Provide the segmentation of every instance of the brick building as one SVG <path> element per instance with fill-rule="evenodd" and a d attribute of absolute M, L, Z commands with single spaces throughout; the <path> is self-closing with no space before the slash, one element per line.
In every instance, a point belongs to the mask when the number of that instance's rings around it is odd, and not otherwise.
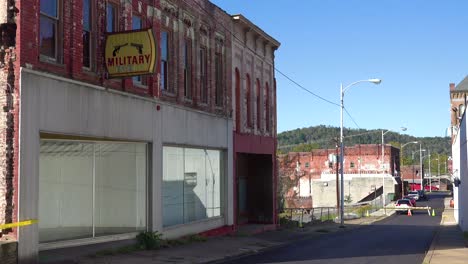
<path fill-rule="evenodd" d="M 273 225 L 277 224 L 276 195 L 276 106 L 276 82 L 274 72 L 274 51 L 279 48 L 280 43 L 267 34 L 242 15 L 233 16 L 235 36 L 233 40 L 232 54 L 233 66 L 233 93 L 235 98 L 234 109 L 234 118 L 235 122 L 233 135 L 234 145 L 234 173 L 236 202 L 235 211 L 236 209 L 235 220 L 237 224 L 258 223 Z"/>
<path fill-rule="evenodd" d="M 458 126 L 460 125 L 460 121 L 465 111 L 466 106 L 467 102 L 468 86 L 468 76 L 467 76 L 460 82 L 456 86 L 454 82 L 449 84 L 450 101 L 451 113 L 451 125 L 449 131 L 452 136 L 452 140 L 453 140 L 458 131 Z"/>
<path fill-rule="evenodd" d="M 35 263 L 41 250 L 132 238 L 140 231 L 158 231 L 168 238 L 216 230 L 231 230 L 241 223 L 238 218 L 239 181 L 234 178 L 234 156 L 238 153 L 261 154 L 252 158 L 268 171 L 261 178 L 267 197 L 258 203 L 267 207 L 266 212 L 254 211 L 255 222 L 276 223 L 274 198 L 275 182 L 274 160 L 276 135 L 276 104 L 274 74 L 274 51 L 280 44 L 242 16 L 231 16 L 207 0 L 152 0 L 14 1 L 0 0 L 1 44 L 0 103 L 3 109 L 0 119 L 0 224 L 38 219 L 38 223 L 22 227 L 1 230 L 2 240 L 18 241 L 18 257 L 21 263 Z M 153 74 L 120 79 L 108 79 L 103 56 L 106 33 L 152 28 L 156 45 L 156 68 Z M 235 114 L 245 111 L 233 106 L 242 98 L 236 98 L 236 68 L 252 77 L 252 88 L 255 81 L 260 82 L 262 97 L 251 107 L 262 111 L 250 113 L 263 119 L 255 130 L 241 128 L 233 121 L 248 118 Z M 241 68 L 232 58 L 239 50 L 252 49 L 252 69 Z M 265 142 L 246 151 L 245 146 L 257 140 Z"/>
<path fill-rule="evenodd" d="M 279 176 L 291 179 L 282 182 L 289 182 L 289 188 L 283 188 L 286 204 L 289 207 L 302 207 L 335 206 L 337 201 L 336 194 L 338 173 L 337 162 L 337 158 L 339 151 L 336 149 L 320 149 L 309 152 L 291 152 L 285 155 L 279 157 Z M 353 198 L 353 202 L 358 202 L 372 192 L 382 188 L 383 183 L 382 175 L 385 175 L 385 195 L 392 193 L 399 193 L 399 179 L 396 174 L 399 169 L 399 149 L 389 145 L 385 145 L 384 150 L 384 161 L 383 165 L 384 171 L 381 168 L 381 156 L 382 144 L 370 144 L 368 145 L 357 145 L 350 147 L 345 147 L 344 171 L 345 187 Z M 327 193 L 326 197 L 322 194 Z M 354 181 L 356 184 L 352 185 Z"/>

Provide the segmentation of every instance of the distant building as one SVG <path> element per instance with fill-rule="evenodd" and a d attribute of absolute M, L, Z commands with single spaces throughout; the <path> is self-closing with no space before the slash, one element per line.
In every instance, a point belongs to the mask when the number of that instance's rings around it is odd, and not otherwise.
<path fill-rule="evenodd" d="M 279 173 L 283 186 L 283 194 L 285 201 L 287 207 L 309 207 L 336 206 L 336 180 L 338 172 L 337 165 L 337 149 L 320 149 L 309 152 L 291 152 L 285 155 L 279 156 Z M 383 164 L 381 161 L 382 144 L 370 144 L 368 145 L 357 145 L 350 147 L 345 147 L 344 172 L 345 186 L 345 195 L 350 203 L 355 203 L 360 201 L 374 192 L 379 196 L 382 192 L 383 181 L 385 181 L 385 187 L 384 194 L 390 198 L 395 193 L 399 195 L 401 187 L 395 187 L 400 181 L 395 172 L 399 170 L 399 149 L 389 145 L 385 145 L 384 150 L 385 154 Z M 284 189 L 285 184 L 290 186 Z"/>
<path fill-rule="evenodd" d="M 453 184 L 454 214 L 455 219 L 463 231 L 468 231 L 468 153 L 467 138 L 468 124 L 466 114 L 466 96 L 468 93 L 468 77 L 467 77 L 456 86 L 454 84 L 450 84 L 450 102 L 452 109 L 451 117 L 452 143 L 452 157 L 449 163 L 449 171 L 451 175 L 451 180 Z"/>
<path fill-rule="evenodd" d="M 450 101 L 451 115 L 451 125 L 448 132 L 452 136 L 452 140 L 456 134 L 458 126 L 465 111 L 467 101 L 468 89 L 468 76 L 467 76 L 460 82 L 456 86 L 454 82 L 449 84 Z"/>

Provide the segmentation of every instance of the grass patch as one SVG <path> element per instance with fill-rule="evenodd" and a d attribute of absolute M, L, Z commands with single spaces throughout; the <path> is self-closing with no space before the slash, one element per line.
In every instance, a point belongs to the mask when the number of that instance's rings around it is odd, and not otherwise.
<path fill-rule="evenodd" d="M 325 214 L 324 216 L 323 214 L 320 220 L 323 221 L 321 222 L 328 221 L 334 220 L 337 215 L 338 214 Z"/>
<path fill-rule="evenodd" d="M 206 242 L 207 240 L 208 239 L 204 236 L 199 235 L 197 234 L 193 234 L 195 235 L 190 235 L 188 238 L 189 241 L 192 242 Z"/>
<path fill-rule="evenodd" d="M 353 211 L 355 213 L 359 216 L 363 217 L 364 216 L 365 216 L 368 211 L 370 213 L 372 209 L 372 205 L 364 205 L 366 206 L 362 206 Z"/>
<path fill-rule="evenodd" d="M 140 249 L 144 249 L 148 250 L 157 249 L 160 247 L 163 240 L 162 238 L 162 234 L 155 232 L 145 231 L 147 232 L 142 232 L 137 235 L 136 238 Z"/>

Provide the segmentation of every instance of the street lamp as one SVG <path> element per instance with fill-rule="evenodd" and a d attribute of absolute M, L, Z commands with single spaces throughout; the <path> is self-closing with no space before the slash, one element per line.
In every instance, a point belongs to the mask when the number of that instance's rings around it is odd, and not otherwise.
<path fill-rule="evenodd" d="M 341 198 L 340 205 L 340 226 L 344 228 L 344 168 L 343 163 L 344 159 L 344 155 L 343 132 L 343 122 L 344 100 L 344 95 L 347 90 L 354 85 L 364 82 L 368 82 L 373 83 L 377 85 L 381 83 L 381 79 L 377 79 L 373 78 L 375 79 L 362 80 L 354 82 L 343 88 L 343 83 L 340 84 L 340 117 L 340 167 L 341 171 L 340 176 L 341 176 L 340 191 Z"/>
<path fill-rule="evenodd" d="M 437 168 L 438 167 L 437 175 L 438 177 L 438 187 L 440 192 L 440 155 L 441 154 L 437 153 L 438 158 L 436 159 L 438 164 Z"/>
<path fill-rule="evenodd" d="M 388 130 L 384 132 L 384 130 L 382 130 L 382 141 L 381 160 L 382 178 L 382 205 L 384 209 L 385 215 L 386 213 L 385 204 L 386 200 L 385 193 L 385 176 L 384 159 L 384 152 L 385 154 L 384 147 L 384 135 L 387 133 L 392 131 L 393 130 Z M 406 127 L 402 127 L 400 128 L 402 131 L 406 131 L 407 129 Z"/>
<path fill-rule="evenodd" d="M 414 160 L 414 153 L 419 152 L 420 152 L 420 169 L 421 169 L 420 173 L 422 173 L 422 167 L 421 163 L 422 155 L 421 153 L 426 151 L 425 149 L 421 149 L 421 142 L 420 144 L 420 150 L 418 151 L 413 151 L 412 154 L 412 160 Z M 414 191 L 414 173 L 413 176 L 413 186 L 412 191 Z M 421 185 L 422 183 L 422 175 L 421 177 Z M 414 164 L 413 162 L 413 166 L 414 168 Z"/>
<path fill-rule="evenodd" d="M 422 146 L 420 142 L 420 173 L 421 181 L 420 190 L 423 190 L 423 177 L 422 162 Z"/>
<path fill-rule="evenodd" d="M 404 182 L 402 176 L 401 169 L 402 165 L 403 149 L 406 145 L 411 144 L 418 144 L 418 141 L 411 141 L 413 142 L 408 142 L 402 145 L 401 144 L 400 151 L 400 177 L 402 184 L 402 191 L 401 198 L 403 198 L 404 194 Z"/>

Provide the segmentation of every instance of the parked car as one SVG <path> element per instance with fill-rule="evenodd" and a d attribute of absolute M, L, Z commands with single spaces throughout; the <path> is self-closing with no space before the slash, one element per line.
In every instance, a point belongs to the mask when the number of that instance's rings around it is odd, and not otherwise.
<path fill-rule="evenodd" d="M 414 207 L 411 205 L 411 201 L 407 199 L 399 199 L 395 204 L 396 209 L 396 213 L 401 213 L 408 212 L 409 209 L 411 212 L 411 208 Z"/>
<path fill-rule="evenodd" d="M 418 191 L 410 191 L 407 196 L 414 198 L 416 201 L 419 200 L 420 196 Z"/>
<path fill-rule="evenodd" d="M 439 188 L 437 186 L 431 185 L 433 186 L 425 185 L 424 187 L 425 191 L 439 191 Z"/>
<path fill-rule="evenodd" d="M 427 201 L 428 199 L 428 197 L 426 195 L 424 190 L 419 190 L 417 191 L 419 196 L 419 200 L 423 200 Z"/>
<path fill-rule="evenodd" d="M 409 196 L 405 196 L 401 199 L 405 199 L 410 200 L 411 203 L 413 207 L 416 207 L 416 199 L 413 198 L 415 197 Z"/>

